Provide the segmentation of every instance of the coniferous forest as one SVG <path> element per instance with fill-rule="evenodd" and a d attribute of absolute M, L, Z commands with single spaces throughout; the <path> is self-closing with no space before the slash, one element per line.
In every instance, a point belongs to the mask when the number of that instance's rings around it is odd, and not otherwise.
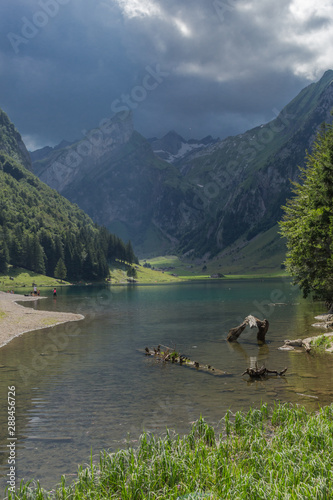
<path fill-rule="evenodd" d="M 105 228 L 97 225 L 81 210 L 43 183 L 38 178 L 7 154 L 0 153 L 0 273 L 6 273 L 9 264 L 27 269 L 35 272 L 73 281 L 105 279 L 109 273 L 109 263 L 116 260 L 131 263 L 138 262 L 130 242 L 126 244 L 118 237 L 112 234 Z"/>

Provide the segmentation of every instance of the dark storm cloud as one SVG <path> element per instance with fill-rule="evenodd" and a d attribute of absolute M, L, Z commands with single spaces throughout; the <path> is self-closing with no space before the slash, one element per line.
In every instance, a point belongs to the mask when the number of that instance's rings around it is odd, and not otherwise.
<path fill-rule="evenodd" d="M 321 0 L 314 6 L 310 0 L 283 0 L 276 4 L 268 0 L 194 0 L 190 2 L 167 0 L 3 0 L 0 7 L 0 25 L 2 36 L 0 42 L 0 105 L 10 116 L 31 147 L 81 137 L 83 129 L 95 128 L 100 121 L 122 106 L 133 109 L 136 128 L 146 136 L 162 135 L 172 128 L 187 137 L 202 137 L 209 134 L 222 137 L 239 132 L 273 118 L 275 111 L 279 110 L 305 86 L 331 67 L 332 42 L 330 32 L 333 9 Z"/>

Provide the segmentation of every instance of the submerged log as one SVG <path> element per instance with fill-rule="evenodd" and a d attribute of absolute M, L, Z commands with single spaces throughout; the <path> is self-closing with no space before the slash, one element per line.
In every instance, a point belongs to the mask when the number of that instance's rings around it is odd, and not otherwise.
<path fill-rule="evenodd" d="M 176 351 L 172 348 L 165 346 L 158 346 L 158 348 L 153 348 L 151 349 L 147 347 L 144 350 L 145 355 L 153 357 L 158 360 L 162 362 L 167 362 L 176 363 L 181 366 L 185 366 L 196 370 L 208 373 L 215 376 L 230 376 L 230 374 L 224 371 L 215 368 L 210 365 L 203 365 L 196 361 L 193 361 L 186 356 Z"/>
<path fill-rule="evenodd" d="M 236 341 L 241 334 L 248 325 L 251 328 L 258 327 L 257 338 L 258 341 L 265 342 L 265 337 L 269 327 L 269 323 L 267 319 L 261 320 L 251 315 L 250 315 L 245 318 L 245 320 L 238 326 L 230 329 L 227 337 L 227 341 L 232 342 Z"/>
<path fill-rule="evenodd" d="M 279 376 L 280 376 L 284 375 L 287 370 L 287 367 L 283 370 L 279 372 L 275 370 L 268 370 L 264 365 L 260 368 L 258 368 L 257 363 L 255 367 L 256 368 L 247 368 L 242 374 L 242 376 L 246 374 L 247 374 L 252 378 L 264 378 L 272 374 Z"/>

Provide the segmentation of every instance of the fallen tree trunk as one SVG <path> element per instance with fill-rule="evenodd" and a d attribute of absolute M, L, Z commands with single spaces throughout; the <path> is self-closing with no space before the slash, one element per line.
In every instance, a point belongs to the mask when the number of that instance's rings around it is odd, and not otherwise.
<path fill-rule="evenodd" d="M 236 341 L 248 324 L 251 328 L 258 327 L 257 338 L 258 341 L 265 342 L 265 337 L 269 327 L 269 323 L 267 319 L 261 320 L 249 314 L 245 319 L 239 326 L 230 329 L 227 337 L 227 341 L 232 342 Z"/>
<path fill-rule="evenodd" d="M 187 356 L 181 354 L 174 349 L 166 346 L 157 345 L 159 347 L 151 349 L 146 347 L 144 351 L 145 355 L 153 357 L 158 360 L 164 362 L 169 362 L 179 364 L 180 366 L 184 366 L 216 376 L 232 376 L 229 373 L 215 368 L 210 365 L 203 365 L 199 362 L 190 360 Z"/>

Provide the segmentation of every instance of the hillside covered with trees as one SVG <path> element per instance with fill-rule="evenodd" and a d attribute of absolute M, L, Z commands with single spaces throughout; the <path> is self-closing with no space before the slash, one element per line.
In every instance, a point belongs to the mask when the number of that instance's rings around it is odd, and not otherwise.
<path fill-rule="evenodd" d="M 2 125 L 0 143 L 0 273 L 7 273 L 8 264 L 22 267 L 34 272 L 71 280 L 101 280 L 109 275 L 108 263 L 117 260 L 133 263 L 137 261 L 130 242 L 125 245 L 123 241 L 103 227 L 97 226 L 85 213 L 42 182 L 25 167 L 25 155 L 22 155 L 22 142 L 19 134 L 10 122 L 6 114 L 1 112 Z"/>
<path fill-rule="evenodd" d="M 110 233 L 104 228 L 97 226 L 84 212 L 47 186 L 21 165 L 5 154 L 0 154 L 0 273 L 6 272 L 9 263 L 15 266 L 20 266 L 38 273 L 55 276 L 56 267 L 62 267 L 61 262 L 65 265 L 67 278 L 71 280 L 95 280 L 107 277 L 109 270 L 108 263 L 117 259 L 131 263 L 136 260 L 130 241 L 126 246 L 117 236 Z"/>

